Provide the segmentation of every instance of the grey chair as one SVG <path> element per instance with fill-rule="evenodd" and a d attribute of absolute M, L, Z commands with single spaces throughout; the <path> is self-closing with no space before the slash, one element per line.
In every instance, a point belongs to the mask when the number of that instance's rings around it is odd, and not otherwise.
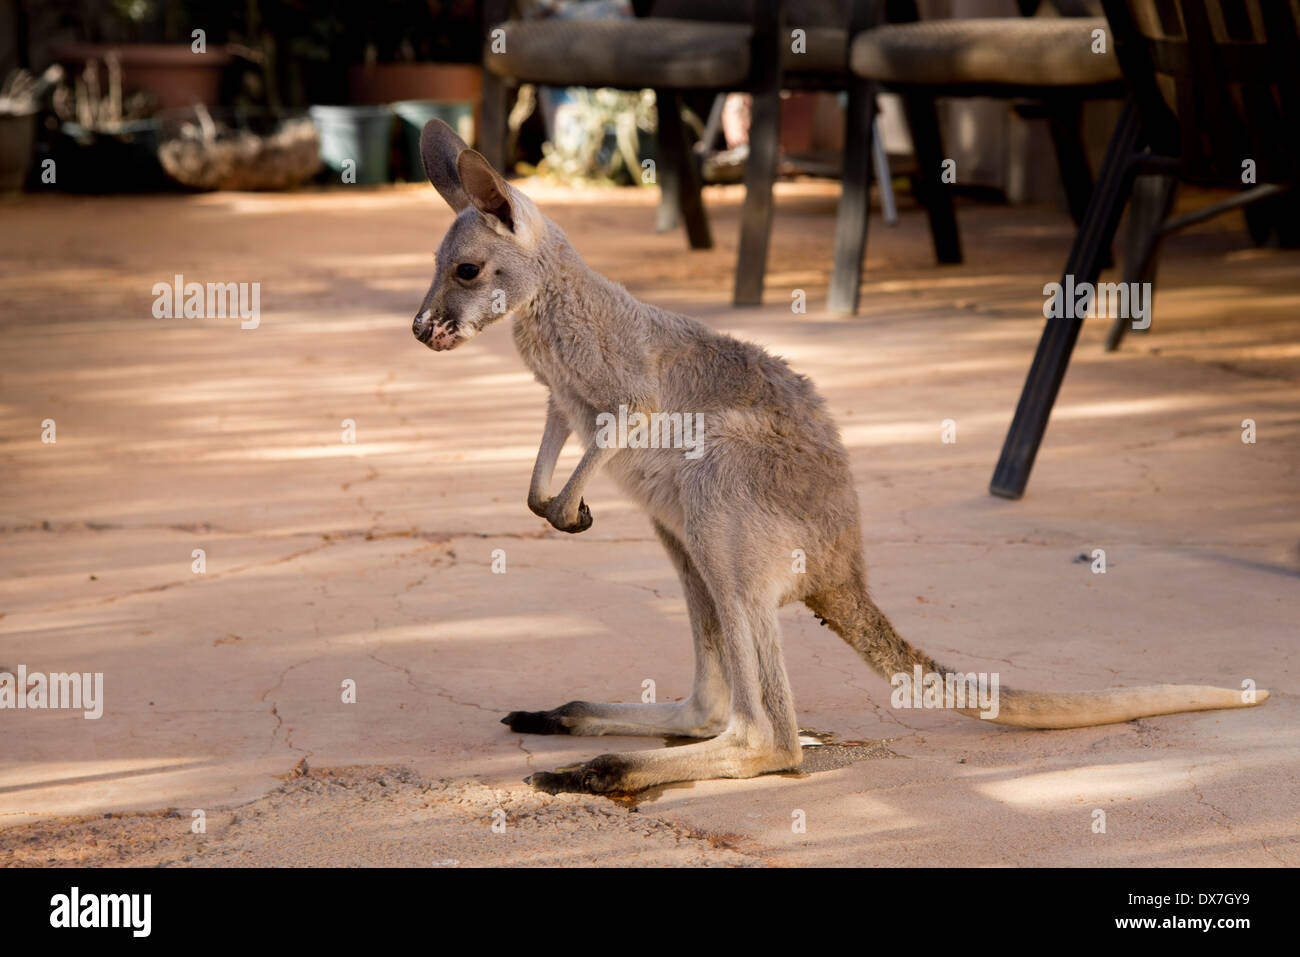
<path fill-rule="evenodd" d="M 1022 115 L 1048 118 L 1072 217 L 1082 221 L 1093 185 L 1080 132 L 1082 104 L 1089 99 L 1120 98 L 1126 89 L 1108 35 L 1104 53 L 1093 53 L 1093 30 L 1106 28 L 1105 18 L 1080 16 L 1090 10 L 1081 0 L 1055 0 L 1055 7 L 1071 16 L 970 19 L 916 22 L 915 0 L 890 0 L 885 24 L 857 35 L 852 42 L 844 183 L 837 220 L 835 256 L 828 306 L 832 312 L 852 314 L 857 310 L 866 242 L 871 166 L 869 158 L 877 90 L 900 93 L 912 130 L 919 175 L 913 179 L 913 190 L 929 212 L 936 257 L 940 263 L 958 263 L 963 256 L 949 187 L 941 181 L 944 153 L 933 116 L 936 97 L 997 97 L 1016 101 Z M 1022 13 L 1033 13 L 1039 0 L 1020 0 Z"/>
<path fill-rule="evenodd" d="M 880 3 L 870 0 L 635 0 L 636 20 L 507 20 L 508 0 L 488 0 L 485 11 L 485 75 L 480 146 L 492 164 L 504 169 L 507 85 L 522 82 L 572 86 L 654 89 L 660 106 L 658 180 L 662 191 L 658 225 L 661 231 L 684 221 L 691 248 L 709 248 L 713 242 L 701 197 L 699 168 L 680 117 L 681 98 L 689 92 L 752 92 L 749 154 L 745 172 L 745 195 L 733 298 L 737 306 L 761 302 L 773 211 L 772 189 L 778 169 L 780 96 L 782 89 L 843 90 L 849 86 L 848 41 L 855 32 L 875 23 Z M 806 49 L 796 54 L 791 38 L 793 29 L 803 30 Z M 491 42 L 491 31 L 500 28 L 505 50 Z"/>
<path fill-rule="evenodd" d="M 1132 94 L 1112 136 L 1097 186 L 1062 273 L 1078 284 L 1095 283 L 1126 204 L 1146 190 L 1157 225 L 1167 213 L 1175 180 L 1242 187 L 1243 162 L 1249 159 L 1256 172 L 1256 187 L 1218 205 L 1219 210 L 1259 200 L 1293 202 L 1300 183 L 1300 17 L 1291 3 L 1266 0 L 1256 4 L 1238 0 L 1103 0 L 1119 60 Z M 1014 499 L 1022 497 L 1084 318 L 1080 316 L 1047 319 L 989 487 L 993 495 Z M 1148 280 L 1154 265 L 1155 234 L 1150 230 L 1130 262 L 1125 280 Z M 1272 224 L 1290 240 L 1296 239 L 1294 223 L 1283 219 Z"/>

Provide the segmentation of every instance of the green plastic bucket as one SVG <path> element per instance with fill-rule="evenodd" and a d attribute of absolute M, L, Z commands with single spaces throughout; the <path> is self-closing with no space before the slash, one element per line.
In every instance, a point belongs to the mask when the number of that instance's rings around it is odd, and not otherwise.
<path fill-rule="evenodd" d="M 390 155 L 393 115 L 388 106 L 311 106 L 308 111 L 320 137 L 320 152 L 322 163 L 335 174 L 336 181 L 370 185 L 386 183 L 390 178 Z"/>
<path fill-rule="evenodd" d="M 423 180 L 425 173 L 422 162 L 419 143 L 422 130 L 428 121 L 435 118 L 443 120 L 467 143 L 472 144 L 474 140 L 474 104 L 469 102 L 442 100 L 407 100 L 394 103 L 392 108 L 401 125 L 406 157 L 407 178 L 412 181 Z"/>

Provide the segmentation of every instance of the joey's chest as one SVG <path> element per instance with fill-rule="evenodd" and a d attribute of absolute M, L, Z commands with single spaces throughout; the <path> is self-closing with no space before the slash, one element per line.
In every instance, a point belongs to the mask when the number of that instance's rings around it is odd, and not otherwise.
<path fill-rule="evenodd" d="M 525 364 L 542 384 L 553 390 L 557 383 L 564 381 L 567 377 L 565 366 L 545 336 L 540 335 L 535 323 L 529 322 L 519 319 L 513 324 L 512 331 L 517 350 Z"/>
<path fill-rule="evenodd" d="M 514 327 L 515 341 L 521 357 L 537 379 L 547 388 L 572 430 L 586 441 L 594 434 L 597 409 L 590 394 L 590 382 L 584 379 L 583 367 L 592 361 L 575 361 L 574 357 L 561 351 L 527 325 L 520 323 Z"/>

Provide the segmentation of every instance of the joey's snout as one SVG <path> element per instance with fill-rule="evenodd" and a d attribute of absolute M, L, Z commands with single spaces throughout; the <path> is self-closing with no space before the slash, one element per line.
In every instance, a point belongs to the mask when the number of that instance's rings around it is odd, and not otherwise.
<path fill-rule="evenodd" d="M 432 337 L 433 333 L 433 325 L 429 320 L 429 314 L 427 310 L 416 316 L 413 322 L 412 329 L 414 335 L 421 342 L 427 344 Z"/>
<path fill-rule="evenodd" d="M 444 351 L 453 348 L 461 342 L 462 338 L 459 334 L 459 323 L 445 317 L 434 317 L 430 309 L 426 309 L 415 317 L 412 326 L 413 335 L 422 343 L 435 351 Z"/>

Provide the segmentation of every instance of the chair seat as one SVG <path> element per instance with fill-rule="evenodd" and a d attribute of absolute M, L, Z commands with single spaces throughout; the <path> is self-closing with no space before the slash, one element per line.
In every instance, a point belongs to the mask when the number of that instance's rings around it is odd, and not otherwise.
<path fill-rule="evenodd" d="M 847 74 L 847 31 L 837 27 L 806 27 L 806 49 L 804 53 L 795 53 L 791 48 L 793 44 L 789 35 L 793 24 L 789 24 L 781 34 L 782 68 L 786 74 Z"/>
<path fill-rule="evenodd" d="M 485 66 L 493 73 L 523 81 L 559 86 L 684 89 L 742 89 L 750 74 L 752 28 L 747 24 L 652 18 L 631 19 L 510 21 L 504 24 L 504 52 L 494 53 L 490 40 L 485 51 Z M 845 69 L 847 38 L 844 30 L 813 27 L 806 30 L 806 52 L 793 53 L 789 39 L 782 38 L 783 67 L 793 73 L 842 73 Z"/>
<path fill-rule="evenodd" d="M 749 26 L 737 24 L 646 18 L 634 19 L 510 21 L 501 25 L 504 32 L 504 52 L 494 53 L 489 42 L 485 55 L 485 67 L 494 73 L 523 81 L 559 86 L 690 89 L 742 86 L 750 70 Z"/>
<path fill-rule="evenodd" d="M 1121 82 L 1122 78 L 1105 18 L 981 18 L 962 20 L 941 20 L 881 26 L 858 35 L 851 46 L 850 63 L 854 74 L 890 85 L 1001 88 L 1007 89 L 1099 86 Z M 1107 31 L 1106 53 L 1094 53 L 1092 32 L 1096 29 Z"/>

